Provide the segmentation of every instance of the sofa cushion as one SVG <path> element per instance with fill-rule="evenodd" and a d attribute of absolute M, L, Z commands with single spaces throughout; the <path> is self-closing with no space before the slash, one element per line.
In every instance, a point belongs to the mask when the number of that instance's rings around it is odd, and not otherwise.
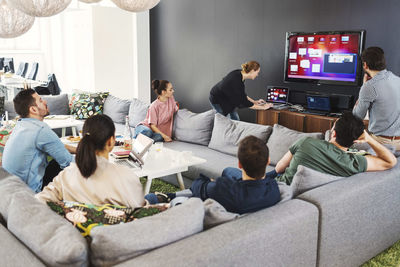
<path fill-rule="evenodd" d="M 238 166 L 238 161 L 237 157 L 220 152 L 211 149 L 206 146 L 184 142 L 174 141 L 175 142 L 164 143 L 165 147 L 179 151 L 191 151 L 194 156 L 200 157 L 206 159 L 207 161 L 206 163 L 195 165 L 189 167 L 188 171 L 184 172 L 183 176 L 192 180 L 198 178 L 201 173 L 209 177 L 216 178 L 221 176 L 223 169 L 227 167 L 234 167 Z M 267 166 L 266 172 L 272 171 L 275 168 L 271 166 Z M 174 178 L 170 181 L 176 181 L 176 177 L 172 177 Z M 188 183 L 187 186 L 191 186 Z"/>
<path fill-rule="evenodd" d="M 124 124 L 125 122 L 125 117 L 128 115 L 131 102 L 132 101 L 121 99 L 112 95 L 109 95 L 106 99 L 104 103 L 103 115 L 104 114 L 108 116 L 112 119 L 114 123 L 119 123 Z"/>
<path fill-rule="evenodd" d="M 14 104 L 12 100 L 8 100 L 10 101 L 5 101 L 4 107 L 5 111 L 9 112 L 8 113 L 8 117 L 9 119 L 13 119 L 18 115 L 15 111 L 14 106 Z"/>
<path fill-rule="evenodd" d="M 60 94 L 62 95 L 50 96 L 52 95 L 46 96 L 41 96 L 42 99 L 47 101 L 48 108 L 51 115 L 66 115 L 70 114 L 69 106 L 69 102 L 68 95 L 66 94 Z"/>
<path fill-rule="evenodd" d="M 256 124 L 239 121 L 232 120 L 218 113 L 215 114 L 214 125 L 212 133 L 211 140 L 208 147 L 215 150 L 235 156 L 237 153 L 237 151 L 240 140 L 247 136 L 252 135 L 257 137 L 266 142 L 272 131 L 272 127 L 270 126 Z"/>
<path fill-rule="evenodd" d="M 20 192 L 24 192 L 29 194 L 33 194 L 33 192 L 19 177 L 13 176 L 8 175 L 2 168 L 1 170 L 2 176 L 7 176 L 7 177 L 0 179 L 0 213 L 6 222 L 7 222 L 10 203 L 14 194 Z"/>
<path fill-rule="evenodd" d="M 73 226 L 67 221 L 55 213 L 44 204 L 35 199 L 33 192 L 18 192 L 13 195 L 9 208 L 7 227 L 15 236 L 35 253 L 46 265 L 53 266 L 88 266 L 88 247 L 87 242 Z"/>
<path fill-rule="evenodd" d="M 42 99 L 46 100 L 49 110 L 50 114 L 55 115 L 66 115 L 70 114 L 69 103 L 68 95 L 66 94 L 60 94 L 62 95 L 53 96 L 49 96 L 41 95 Z M 13 119 L 18 115 L 15 111 L 13 101 L 11 100 L 9 101 L 5 101 L 4 108 L 5 106 L 5 111 L 8 111 L 8 115 L 9 119 Z"/>
<path fill-rule="evenodd" d="M 182 204 L 156 215 L 131 222 L 123 224 L 104 227 L 97 227 L 92 230 L 91 257 L 91 262 L 97 266 L 105 266 L 112 265 L 147 252 L 152 249 L 157 248 L 181 239 L 199 232 L 203 230 L 204 209 L 203 202 L 197 198 L 192 198 Z"/>
<path fill-rule="evenodd" d="M 133 99 L 132 100 L 129 109 L 129 115 L 128 113 L 129 119 L 129 125 L 132 127 L 136 127 L 136 125 L 143 121 L 146 117 L 148 108 L 149 108 L 149 105 L 135 98 Z"/>
<path fill-rule="evenodd" d="M 194 113 L 186 109 L 182 109 L 177 112 L 174 118 L 173 132 L 173 136 L 175 140 L 198 144 L 207 146 L 209 144 L 211 137 L 214 121 L 214 117 L 215 113 L 213 109 L 202 113 Z"/>
<path fill-rule="evenodd" d="M 241 217 L 241 215 L 237 213 L 228 212 L 222 205 L 213 199 L 208 198 L 204 202 L 205 213 L 204 218 L 204 229 L 208 229 L 235 219 Z"/>
<path fill-rule="evenodd" d="M 0 225 L 0 239 L 2 245 L 0 251 L 0 265 L 3 267 L 25 266 L 34 267 L 46 267 L 42 262 L 13 235 L 7 230 L 4 226 Z"/>
<path fill-rule="evenodd" d="M 70 103 L 71 107 L 71 114 L 74 115 L 78 119 L 86 119 L 94 115 L 103 113 L 103 106 L 105 101 L 109 94 L 108 92 L 100 92 L 98 93 L 73 93 L 71 99 Z"/>
<path fill-rule="evenodd" d="M 304 137 L 311 137 L 323 140 L 324 136 L 322 133 L 304 133 L 289 129 L 285 127 L 278 124 L 274 124 L 272 134 L 268 140 L 267 145 L 269 149 L 270 160 L 270 164 L 276 165 L 281 158 L 289 151 L 290 146 L 300 139 Z"/>
<path fill-rule="evenodd" d="M 345 178 L 346 177 L 335 176 L 319 172 L 306 167 L 301 165 L 299 165 L 296 173 L 290 186 L 292 190 L 294 197 L 307 191 L 323 185 L 331 182 Z"/>

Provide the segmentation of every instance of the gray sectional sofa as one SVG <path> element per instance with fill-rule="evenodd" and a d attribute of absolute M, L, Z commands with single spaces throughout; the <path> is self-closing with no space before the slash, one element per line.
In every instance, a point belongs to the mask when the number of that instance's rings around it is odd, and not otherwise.
<path fill-rule="evenodd" d="M 40 246 L 27 238 L 29 231 L 20 231 L 18 226 L 19 205 L 15 203 L 24 200 L 30 204 L 28 193 L 22 193 L 26 188 L 4 172 L 0 173 L 0 235 L 0 266 L 41 266 L 45 265 L 64 266 L 110 265 L 123 266 L 330 266 L 358 266 L 393 244 L 400 239 L 400 193 L 400 162 L 393 169 L 381 172 L 362 173 L 346 178 L 328 175 L 300 166 L 290 189 L 293 194 L 293 199 L 282 201 L 275 206 L 242 216 L 232 216 L 224 223 L 205 230 L 197 221 L 215 216 L 226 217 L 223 211 L 218 212 L 194 200 L 159 215 L 123 225 L 103 227 L 97 227 L 92 231 L 94 235 L 91 245 L 82 247 L 75 259 L 64 259 L 65 254 L 73 254 L 69 248 L 64 253 L 57 251 L 60 259 L 47 255 Z M 225 167 L 238 165 L 235 155 L 239 140 L 250 133 L 264 140 L 270 149 L 271 165 L 268 170 L 272 168 L 293 142 L 306 135 L 316 138 L 324 138 L 322 133 L 304 134 L 277 125 L 273 127 L 241 122 L 233 122 L 211 111 L 197 114 L 181 109 L 175 117 L 174 128 L 174 142 L 163 144 L 167 147 L 182 151 L 192 151 L 194 155 L 207 159 L 206 163 L 192 167 L 184 175 L 186 186 L 201 173 L 217 178 Z M 82 241 L 73 241 L 75 228 L 43 205 L 45 211 L 35 204 L 31 218 L 37 224 L 25 226 L 35 232 L 38 240 L 44 227 L 52 227 L 51 222 L 57 221 L 57 225 L 63 225 L 64 232 L 72 231 L 64 240 L 55 240 L 54 236 L 61 235 L 60 230 L 56 227 L 53 234 L 42 240 L 49 250 L 60 245 L 55 241 L 74 246 Z M 111 97 L 103 110 L 117 123 L 117 129 L 124 129 L 120 119 L 128 113 L 139 121 L 148 106 L 136 100 L 126 101 Z M 150 233 L 142 241 L 134 242 L 146 232 Z M 144 248 L 130 252 L 135 245 Z M 161 222 L 156 217 L 163 215 Z M 119 239 L 125 235 L 125 240 Z"/>

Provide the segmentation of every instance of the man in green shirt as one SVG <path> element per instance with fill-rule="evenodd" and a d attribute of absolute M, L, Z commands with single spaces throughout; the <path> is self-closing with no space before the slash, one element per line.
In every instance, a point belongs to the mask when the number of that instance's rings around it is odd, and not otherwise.
<path fill-rule="evenodd" d="M 350 113 L 346 113 L 336 121 L 331 131 L 331 136 L 329 142 L 308 137 L 300 139 L 289 148 L 289 150 L 277 164 L 274 170 L 278 173 L 284 173 L 277 177 L 278 180 L 290 184 L 297 170 L 298 165 L 302 165 L 321 172 L 338 176 L 350 176 L 360 172 L 385 170 L 394 167 L 397 162 L 396 157 L 386 148 L 370 136 L 364 129 L 363 121 Z M 377 156 L 369 155 L 360 155 L 347 152 L 348 148 L 356 142 L 359 143 L 367 142 L 375 152 Z"/>

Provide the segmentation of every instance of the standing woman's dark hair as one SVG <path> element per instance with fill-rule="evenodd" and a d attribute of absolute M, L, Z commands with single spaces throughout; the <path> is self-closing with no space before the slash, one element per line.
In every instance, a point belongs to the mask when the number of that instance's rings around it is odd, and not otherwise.
<path fill-rule="evenodd" d="M 166 80 L 153 80 L 152 83 L 152 88 L 157 95 L 159 96 L 163 93 L 161 92 L 167 90 L 167 87 L 170 82 Z"/>
<path fill-rule="evenodd" d="M 89 118 L 85 121 L 83 128 L 82 134 L 82 138 L 77 148 L 76 155 L 76 163 L 80 172 L 83 176 L 87 178 L 91 176 L 95 171 L 97 167 L 96 151 L 104 151 L 107 140 L 111 137 L 115 135 L 115 127 L 113 122 L 111 118 L 104 114 L 102 115 L 96 115 Z"/>

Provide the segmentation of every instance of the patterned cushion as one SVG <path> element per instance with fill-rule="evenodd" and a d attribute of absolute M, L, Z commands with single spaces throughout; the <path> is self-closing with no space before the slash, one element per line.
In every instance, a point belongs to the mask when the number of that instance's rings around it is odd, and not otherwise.
<path fill-rule="evenodd" d="M 159 205 L 145 206 L 147 207 L 133 209 L 128 207 L 108 204 L 101 206 L 66 201 L 57 203 L 48 201 L 47 204 L 51 209 L 68 220 L 80 231 L 83 236 L 88 236 L 93 227 L 99 226 L 110 225 L 128 222 L 141 218 L 153 215 L 161 212 L 167 209 L 167 206 L 163 204 Z"/>
<path fill-rule="evenodd" d="M 73 93 L 71 98 L 70 105 L 71 115 L 75 115 L 76 119 L 86 119 L 93 115 L 99 114 L 103 114 L 103 106 L 106 99 L 110 92 L 100 92 L 98 93 Z"/>

